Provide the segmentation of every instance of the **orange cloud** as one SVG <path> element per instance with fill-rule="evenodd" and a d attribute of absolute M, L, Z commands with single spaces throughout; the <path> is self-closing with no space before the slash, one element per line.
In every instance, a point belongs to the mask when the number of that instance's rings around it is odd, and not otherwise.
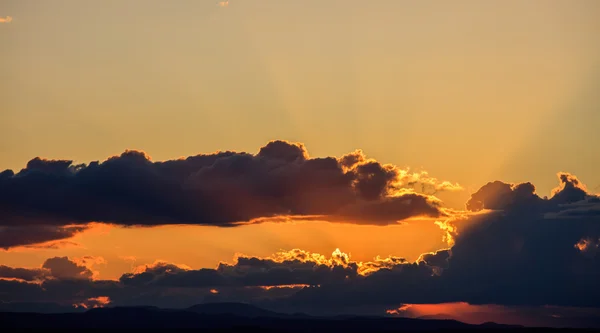
<path fill-rule="evenodd" d="M 386 310 L 386 313 L 396 315 L 411 317 L 416 317 L 440 315 L 449 317 L 450 318 L 456 316 L 462 316 L 466 314 L 478 312 L 493 307 L 489 305 L 474 305 L 464 302 L 457 302 L 453 303 L 422 304 L 404 304 L 398 308 Z"/>
<path fill-rule="evenodd" d="M 293 289 L 298 288 L 302 288 L 311 287 L 311 285 L 305 284 L 292 284 L 288 285 L 276 285 L 260 286 L 260 288 L 266 290 L 270 290 L 276 288 L 289 288 Z M 317 287 L 320 285 L 316 285 Z"/>
<path fill-rule="evenodd" d="M 407 263 L 407 259 L 400 257 L 391 256 L 384 258 L 377 256 L 374 261 L 366 262 L 358 262 L 358 273 L 361 275 L 368 275 L 377 271 L 381 269 L 391 269 L 395 266 Z"/>
<path fill-rule="evenodd" d="M 479 305 L 466 302 L 454 302 L 452 303 L 424 304 L 404 304 L 398 308 L 389 309 L 384 312 L 390 315 L 400 317 L 430 319 L 445 319 L 458 320 L 467 323 L 476 325 L 491 322 L 538 327 L 564 327 L 566 323 L 572 323 L 586 316 L 598 316 L 598 309 L 594 308 L 563 307 L 549 306 L 537 307 L 517 306 L 515 307 L 491 304 L 483 304 Z M 565 318 L 565 321 L 556 321 L 557 318 Z"/>
<path fill-rule="evenodd" d="M 583 238 L 579 240 L 580 241 L 576 243 L 574 247 L 578 249 L 583 255 L 590 257 L 595 257 L 595 256 L 598 251 L 600 247 L 600 239 L 593 239 L 589 237 L 587 238 Z"/>
<path fill-rule="evenodd" d="M 96 265 L 105 265 L 108 263 L 107 262 L 103 257 L 99 256 L 83 256 L 85 257 L 72 258 L 71 260 L 79 266 L 85 267 L 90 271 L 92 272 L 92 279 L 98 279 L 100 272 L 92 268 Z"/>
<path fill-rule="evenodd" d="M 85 301 L 80 303 L 73 304 L 74 307 L 77 308 L 91 309 L 92 308 L 100 308 L 105 307 L 105 306 L 110 304 L 111 302 L 110 298 L 106 296 L 98 296 L 100 297 L 95 297 L 89 298 Z"/>
<path fill-rule="evenodd" d="M 443 241 L 447 242 L 448 246 L 452 247 L 453 246 L 455 242 L 454 237 L 457 232 L 457 230 L 456 226 L 451 222 L 454 222 L 450 219 L 443 221 L 438 221 L 434 222 L 436 224 L 435 225 L 439 226 L 441 230 L 445 231 L 446 233 L 444 236 Z"/>
<path fill-rule="evenodd" d="M 288 261 L 298 261 L 303 263 L 310 262 L 315 263 L 319 265 L 332 266 L 338 265 L 343 266 L 347 266 L 350 262 L 350 255 L 343 252 L 337 247 L 332 253 L 330 257 L 328 258 L 322 254 L 314 253 L 299 249 L 294 249 L 287 251 L 281 251 L 276 253 L 269 257 L 263 258 L 278 263 L 282 263 Z M 234 258 L 234 262 L 238 263 L 240 258 L 244 258 L 247 259 L 252 257 L 241 254 L 236 254 Z"/>
<path fill-rule="evenodd" d="M 457 211 L 446 209 L 445 211 L 449 217 L 444 220 L 439 220 L 434 222 L 440 229 L 446 232 L 442 239 L 448 244 L 448 247 L 452 247 L 455 243 L 456 238 L 461 231 L 472 225 L 476 224 L 481 220 L 487 216 L 496 212 L 488 210 L 483 210 L 475 212 L 461 211 Z"/>
<path fill-rule="evenodd" d="M 403 305 L 399 307 L 394 309 L 390 309 L 386 310 L 386 313 L 392 315 L 401 315 L 413 306 L 412 304 L 403 304 Z"/>
<path fill-rule="evenodd" d="M 0 23 L 9 23 L 14 19 L 10 16 L 5 16 L 7 17 L 0 17 Z"/>

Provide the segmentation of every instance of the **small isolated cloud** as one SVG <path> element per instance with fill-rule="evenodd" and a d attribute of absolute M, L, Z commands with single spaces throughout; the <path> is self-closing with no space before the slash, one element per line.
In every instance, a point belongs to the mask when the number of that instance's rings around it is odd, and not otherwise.
<path fill-rule="evenodd" d="M 600 239 L 594 239 L 587 237 L 589 238 L 583 238 L 576 243 L 575 246 L 583 255 L 594 258 L 600 247 Z"/>
<path fill-rule="evenodd" d="M 225 7 L 229 6 L 229 1 L 220 1 L 216 4 L 219 4 L 217 5 L 221 7 Z"/>
<path fill-rule="evenodd" d="M 89 309 L 94 308 L 102 308 L 111 303 L 111 299 L 109 297 L 105 296 L 101 296 L 97 297 L 91 297 L 84 301 L 80 303 L 73 304 L 74 307 L 77 308 Z"/>
<path fill-rule="evenodd" d="M 406 312 L 412 307 L 412 304 L 403 304 L 403 305 L 397 308 L 391 309 L 386 310 L 386 313 L 392 315 L 400 315 Z"/>
<path fill-rule="evenodd" d="M 10 16 L 5 16 L 7 17 L 0 17 L 0 23 L 9 23 L 14 19 Z"/>

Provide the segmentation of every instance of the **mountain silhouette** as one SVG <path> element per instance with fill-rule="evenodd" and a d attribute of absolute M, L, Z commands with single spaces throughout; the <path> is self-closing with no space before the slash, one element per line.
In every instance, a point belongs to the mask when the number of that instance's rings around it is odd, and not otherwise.
<path fill-rule="evenodd" d="M 287 317 L 288 315 L 283 314 L 267 310 L 245 303 L 223 302 L 225 303 L 212 303 L 198 304 L 185 309 L 188 311 L 205 315 L 231 315 L 241 317 L 257 318 L 258 317 Z"/>
<path fill-rule="evenodd" d="M 214 331 L 223 332 L 254 331 L 259 332 L 338 332 L 351 333 L 355 332 L 424 331 L 454 331 L 475 330 L 482 331 L 511 329 L 517 327 L 497 324 L 472 325 L 453 320 L 430 320 L 403 318 L 346 316 L 342 317 L 313 317 L 305 315 L 287 315 L 263 309 L 252 305 L 241 303 L 213 303 L 196 305 L 186 309 L 163 309 L 155 307 L 117 307 L 97 308 L 81 313 L 43 313 L 1 312 L 0 319 L 3 329 L 59 329 L 63 332 L 76 331 L 93 328 L 100 329 L 142 329 L 154 331 L 167 331 L 180 328 L 190 328 L 210 332 Z"/>
<path fill-rule="evenodd" d="M 448 314 L 440 313 L 438 314 L 425 315 L 417 317 L 417 319 L 430 320 L 460 320 L 458 319 L 454 316 Z"/>
<path fill-rule="evenodd" d="M 48 302 L 0 302 L 0 312 L 19 312 L 42 313 L 57 313 L 80 312 L 85 312 L 85 308 L 75 308 L 72 306 L 65 305 L 61 305 L 56 303 Z"/>

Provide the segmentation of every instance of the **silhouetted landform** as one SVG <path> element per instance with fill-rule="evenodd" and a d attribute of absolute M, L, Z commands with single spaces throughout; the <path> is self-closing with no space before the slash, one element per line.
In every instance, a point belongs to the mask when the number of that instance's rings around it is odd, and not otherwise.
<path fill-rule="evenodd" d="M 595 329 L 600 331 L 600 318 L 591 316 L 567 317 L 554 316 L 529 314 L 522 315 L 517 312 L 513 314 L 504 313 L 503 316 L 507 322 L 528 322 L 527 326 L 544 327 L 565 328 Z M 439 314 L 421 316 L 417 319 L 430 320 L 453 320 L 465 322 L 472 321 L 482 322 L 486 321 L 490 321 L 498 316 L 492 313 L 480 312 L 473 312 L 468 314 L 469 318 L 463 317 L 459 315 Z"/>
<path fill-rule="evenodd" d="M 288 317 L 288 315 L 267 310 L 249 304 L 229 302 L 222 303 L 208 303 L 195 305 L 185 310 L 204 315 L 228 315 L 251 318 L 266 317 L 274 318 L 279 317 Z"/>
<path fill-rule="evenodd" d="M 232 332 L 242 331 L 263 332 L 368 332 L 457 331 L 515 331 L 519 332 L 542 331 L 562 331 L 558 329 L 539 329 L 489 323 L 473 325 L 453 320 L 435 320 L 381 317 L 313 317 L 301 314 L 293 315 L 281 314 L 245 304 L 235 303 L 199 304 L 183 310 L 161 309 L 154 307 L 121 307 L 92 309 L 82 313 L 42 313 L 4 312 L 0 313 L 0 322 L 3 329 L 60 329 L 64 331 L 96 328 L 101 329 L 140 329 L 162 331 L 185 328 L 205 331 Z"/>
<path fill-rule="evenodd" d="M 0 302 L 0 312 L 19 312 L 38 313 L 42 314 L 61 313 L 84 312 L 87 310 L 83 308 L 74 308 L 73 306 L 61 305 L 56 303 L 50 302 Z"/>

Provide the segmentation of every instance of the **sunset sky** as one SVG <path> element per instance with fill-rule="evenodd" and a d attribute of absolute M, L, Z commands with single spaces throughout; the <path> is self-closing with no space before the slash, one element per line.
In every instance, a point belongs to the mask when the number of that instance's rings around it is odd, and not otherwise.
<path fill-rule="evenodd" d="M 600 291 L 592 282 L 600 277 L 600 172 L 600 37 L 600 2 L 595 0 L 320 1 L 214 0 L 164 1 L 151 0 L 57 1 L 3 0 L 0 9 L 0 302 L 51 302 L 62 305 L 151 305 L 181 307 L 208 301 L 231 300 L 302 311 L 311 304 L 323 304 L 329 312 L 410 313 L 425 314 L 484 311 L 507 314 L 512 306 L 600 308 Z M 363 302 L 344 301 L 356 291 Z M 432 306 L 453 305 L 454 311 Z"/>

